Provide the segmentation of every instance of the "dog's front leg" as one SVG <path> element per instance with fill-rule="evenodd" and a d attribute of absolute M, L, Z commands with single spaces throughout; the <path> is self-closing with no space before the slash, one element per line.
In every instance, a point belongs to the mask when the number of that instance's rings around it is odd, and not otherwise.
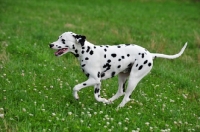
<path fill-rule="evenodd" d="M 88 80 L 75 86 L 73 89 L 73 94 L 75 99 L 79 99 L 78 92 L 80 90 L 83 88 L 90 86 L 91 86 L 95 85 L 100 84 L 100 79 L 89 78 Z"/>
<path fill-rule="evenodd" d="M 104 98 L 102 98 L 100 97 L 101 83 L 94 86 L 94 93 L 95 99 L 99 102 L 108 103 L 108 100 Z"/>

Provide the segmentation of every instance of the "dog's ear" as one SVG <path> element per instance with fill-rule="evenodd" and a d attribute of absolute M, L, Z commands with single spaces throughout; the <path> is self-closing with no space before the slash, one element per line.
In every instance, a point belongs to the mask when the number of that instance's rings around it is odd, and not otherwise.
<path fill-rule="evenodd" d="M 77 42 L 81 44 L 81 46 L 83 46 L 85 42 L 86 38 L 86 36 L 80 35 L 73 35 L 73 36 L 76 40 Z"/>

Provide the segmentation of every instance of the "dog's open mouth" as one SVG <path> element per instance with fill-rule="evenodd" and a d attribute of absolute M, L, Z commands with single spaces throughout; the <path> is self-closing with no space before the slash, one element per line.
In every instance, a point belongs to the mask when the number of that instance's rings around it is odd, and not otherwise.
<path fill-rule="evenodd" d="M 59 56 L 65 53 L 65 51 L 66 53 L 68 49 L 66 48 L 62 48 L 64 49 L 59 49 L 56 53 L 55 51 L 55 56 Z"/>

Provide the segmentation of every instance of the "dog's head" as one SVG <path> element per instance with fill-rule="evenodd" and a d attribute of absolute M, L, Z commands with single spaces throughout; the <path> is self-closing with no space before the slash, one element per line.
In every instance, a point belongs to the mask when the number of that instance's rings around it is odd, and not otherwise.
<path fill-rule="evenodd" d="M 67 32 L 63 33 L 63 34 L 59 36 L 58 40 L 50 44 L 49 43 L 50 48 L 58 50 L 55 53 L 56 56 L 61 56 L 69 52 L 71 52 L 75 54 L 76 54 L 77 47 L 80 47 L 84 45 L 86 38 L 85 36 L 76 34 L 72 32 Z"/>

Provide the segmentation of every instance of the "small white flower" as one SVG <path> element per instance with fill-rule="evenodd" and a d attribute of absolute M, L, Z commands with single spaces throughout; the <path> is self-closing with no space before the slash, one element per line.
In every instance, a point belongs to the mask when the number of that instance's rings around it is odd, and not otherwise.
<path fill-rule="evenodd" d="M 150 123 L 148 122 L 145 123 L 148 127 Z"/>
<path fill-rule="evenodd" d="M 52 113 L 52 116 L 56 116 L 56 114 L 54 113 Z"/>
<path fill-rule="evenodd" d="M 93 115 L 89 114 L 87 115 L 90 117 Z"/>
<path fill-rule="evenodd" d="M 122 125 L 122 123 L 120 122 L 118 122 L 118 125 Z"/>
<path fill-rule="evenodd" d="M 29 116 L 33 116 L 34 115 L 30 113 Z"/>
<path fill-rule="evenodd" d="M 51 88 L 53 88 L 52 84 L 50 87 Z"/>
<path fill-rule="evenodd" d="M 5 110 L 2 108 L 0 108 L 0 112 L 3 112 Z"/>
<path fill-rule="evenodd" d="M 124 130 L 127 131 L 129 129 L 126 127 L 124 127 Z"/>
<path fill-rule="evenodd" d="M 4 114 L 0 114 L 0 118 L 4 118 Z"/>
<path fill-rule="evenodd" d="M 21 111 L 26 112 L 26 109 L 24 108 L 21 109 L 23 110 Z"/>
<path fill-rule="evenodd" d="M 68 115 L 72 115 L 72 112 L 68 112 Z"/>

